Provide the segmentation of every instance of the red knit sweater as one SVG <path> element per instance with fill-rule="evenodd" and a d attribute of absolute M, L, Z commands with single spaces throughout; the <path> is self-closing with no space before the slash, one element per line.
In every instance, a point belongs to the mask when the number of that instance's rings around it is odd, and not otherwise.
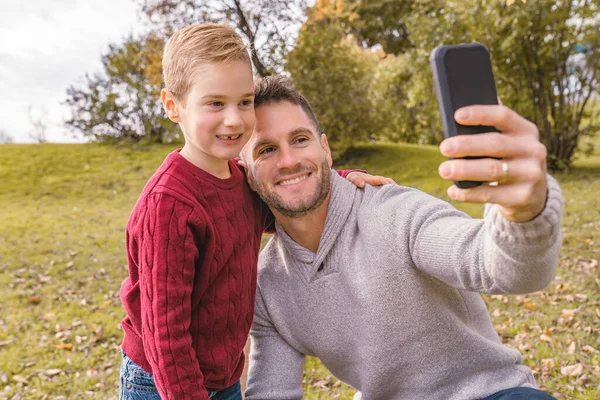
<path fill-rule="evenodd" d="M 256 285 L 257 261 L 262 233 L 271 215 L 268 209 L 246 183 L 244 175 L 234 161 L 230 161 L 231 178 L 222 180 L 196 167 L 174 151 L 166 159 L 147 184 L 136 204 L 127 225 L 127 247 L 129 275 L 121 287 L 121 297 L 127 316 L 122 322 L 124 332 L 123 351 L 146 371 L 154 375 L 156 385 L 163 399 L 208 399 L 207 390 L 214 391 L 228 387 L 239 379 L 244 365 L 243 351 L 253 316 Z"/>
<path fill-rule="evenodd" d="M 232 175 L 227 179 L 220 179 L 198 168 L 175 151 L 170 154 L 146 185 L 133 210 L 127 225 L 127 248 L 129 276 L 123 283 L 120 294 L 127 316 L 121 323 L 125 333 L 121 349 L 136 363 L 153 375 L 162 399 L 208 399 L 207 391 L 217 391 L 232 385 L 240 378 L 244 364 L 243 350 L 253 318 L 258 255 L 262 233 L 274 220 L 268 208 L 249 187 L 242 171 L 235 160 L 229 162 Z M 350 171 L 339 171 L 345 177 Z"/>

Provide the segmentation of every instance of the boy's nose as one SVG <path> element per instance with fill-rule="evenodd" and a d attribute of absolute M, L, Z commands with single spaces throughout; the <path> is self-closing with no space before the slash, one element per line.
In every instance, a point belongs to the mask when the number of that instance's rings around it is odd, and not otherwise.
<path fill-rule="evenodd" d="M 243 121 L 240 113 L 237 109 L 237 107 L 227 110 L 226 112 L 224 120 L 224 125 L 228 127 L 235 127 L 239 126 L 243 124 Z"/>

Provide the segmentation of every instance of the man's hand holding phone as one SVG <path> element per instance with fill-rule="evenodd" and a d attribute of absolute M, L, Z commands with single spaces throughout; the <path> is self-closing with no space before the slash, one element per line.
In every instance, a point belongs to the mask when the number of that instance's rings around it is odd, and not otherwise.
<path fill-rule="evenodd" d="M 457 181 L 471 181 L 498 182 L 497 185 L 485 184 L 467 189 L 461 189 L 454 185 L 448 189 L 448 196 L 454 200 L 468 202 L 497 204 L 502 215 L 510 221 L 523 222 L 533 219 L 544 209 L 547 194 L 546 165 L 546 148 L 539 140 L 539 133 L 536 125 L 521 116 L 506 106 L 500 105 L 474 105 L 458 109 L 453 117 L 460 125 L 475 126 L 479 125 L 495 127 L 503 133 L 494 132 L 471 135 L 459 135 L 445 139 L 440 146 L 441 154 L 454 159 L 443 162 L 438 169 L 441 178 Z M 455 159 L 464 157 L 484 157 L 477 159 Z"/>

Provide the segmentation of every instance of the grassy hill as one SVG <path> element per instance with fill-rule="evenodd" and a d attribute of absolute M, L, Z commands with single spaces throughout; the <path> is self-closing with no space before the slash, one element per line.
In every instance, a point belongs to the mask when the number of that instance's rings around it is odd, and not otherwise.
<path fill-rule="evenodd" d="M 0 393 L 0 399 L 83 398 L 116 399 L 120 361 L 119 346 L 122 336 L 119 323 L 123 316 L 118 290 L 127 273 L 124 246 L 124 228 L 130 211 L 146 181 L 173 147 L 117 148 L 91 144 L 81 145 L 0 145 L 0 205 L 2 225 L 0 231 Z M 578 162 L 570 173 L 558 175 L 567 200 L 563 230 L 565 239 L 558 274 L 546 291 L 526 296 L 485 296 L 497 330 L 505 343 L 520 350 L 536 373 L 539 383 L 551 393 L 561 393 L 560 398 L 600 399 L 600 285 L 598 261 L 600 257 L 600 150 L 594 156 Z M 339 167 L 355 167 L 394 178 L 398 183 L 417 187 L 444 199 L 448 183 L 437 177 L 437 167 L 443 158 L 433 146 L 363 145 L 353 151 L 347 164 Z M 332 378 L 318 360 L 309 359 L 306 365 L 305 384 L 307 399 L 351 398 L 354 391 Z M 475 216 L 481 216 L 482 206 L 459 204 L 460 208 Z"/>

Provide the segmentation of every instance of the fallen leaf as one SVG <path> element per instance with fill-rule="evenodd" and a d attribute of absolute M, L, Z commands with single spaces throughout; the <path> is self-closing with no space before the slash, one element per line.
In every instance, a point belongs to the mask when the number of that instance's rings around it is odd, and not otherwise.
<path fill-rule="evenodd" d="M 62 349 L 71 350 L 73 348 L 73 344 L 67 343 L 61 343 L 55 346 L 56 349 Z"/>
<path fill-rule="evenodd" d="M 574 316 L 579 310 L 580 309 L 563 309 L 561 312 L 561 316 L 565 318 L 570 318 Z"/>
<path fill-rule="evenodd" d="M 546 370 L 550 369 L 554 367 L 554 360 L 552 359 L 542 359 L 542 365 L 545 370 Z"/>
<path fill-rule="evenodd" d="M 583 365 L 579 363 L 579 364 L 561 367 L 560 371 L 562 375 L 567 376 L 579 376 L 583 374 Z"/>
<path fill-rule="evenodd" d="M 324 389 L 328 386 L 327 385 L 331 383 L 331 380 L 329 379 L 325 379 L 317 382 L 312 385 L 314 387 L 318 387 Z"/>
<path fill-rule="evenodd" d="M 33 304 L 39 304 L 40 302 L 40 298 L 38 297 L 31 297 L 29 300 L 30 303 Z"/>
<path fill-rule="evenodd" d="M 12 380 L 16 382 L 25 384 L 28 381 L 27 378 L 20 375 L 13 375 L 12 378 Z"/>
<path fill-rule="evenodd" d="M 574 354 L 576 349 L 576 344 L 575 342 L 571 342 L 571 343 L 568 347 L 568 353 L 570 354 Z"/>
<path fill-rule="evenodd" d="M 112 304 L 112 300 L 108 299 L 110 300 L 107 300 L 100 304 L 99 307 L 101 309 L 103 309 L 107 307 Z"/>
<path fill-rule="evenodd" d="M 524 352 L 530 350 L 532 348 L 532 344 L 528 342 L 524 343 L 520 343 L 518 347 L 521 352 Z"/>
<path fill-rule="evenodd" d="M 56 316 L 56 311 L 52 309 L 45 314 L 41 316 L 41 319 L 47 320 L 51 320 L 55 318 Z"/>
<path fill-rule="evenodd" d="M 586 345 L 582 347 L 583 352 L 592 353 L 597 354 L 595 353 L 600 353 L 600 352 L 591 346 L 587 345 Z"/>
<path fill-rule="evenodd" d="M 16 341 L 15 339 L 11 339 L 4 341 L 0 341 L 0 347 L 6 346 Z"/>
<path fill-rule="evenodd" d="M 548 342 L 551 342 L 552 340 L 553 339 L 549 336 L 545 334 L 543 334 L 540 336 L 540 340 Z"/>
<path fill-rule="evenodd" d="M 57 375 L 63 371 L 60 369 L 49 369 L 45 371 L 45 373 L 46 375 L 51 377 Z"/>
<path fill-rule="evenodd" d="M 533 304 L 528 302 L 525 302 L 524 305 L 524 307 L 530 310 L 535 310 L 536 308 L 537 307 Z"/>

